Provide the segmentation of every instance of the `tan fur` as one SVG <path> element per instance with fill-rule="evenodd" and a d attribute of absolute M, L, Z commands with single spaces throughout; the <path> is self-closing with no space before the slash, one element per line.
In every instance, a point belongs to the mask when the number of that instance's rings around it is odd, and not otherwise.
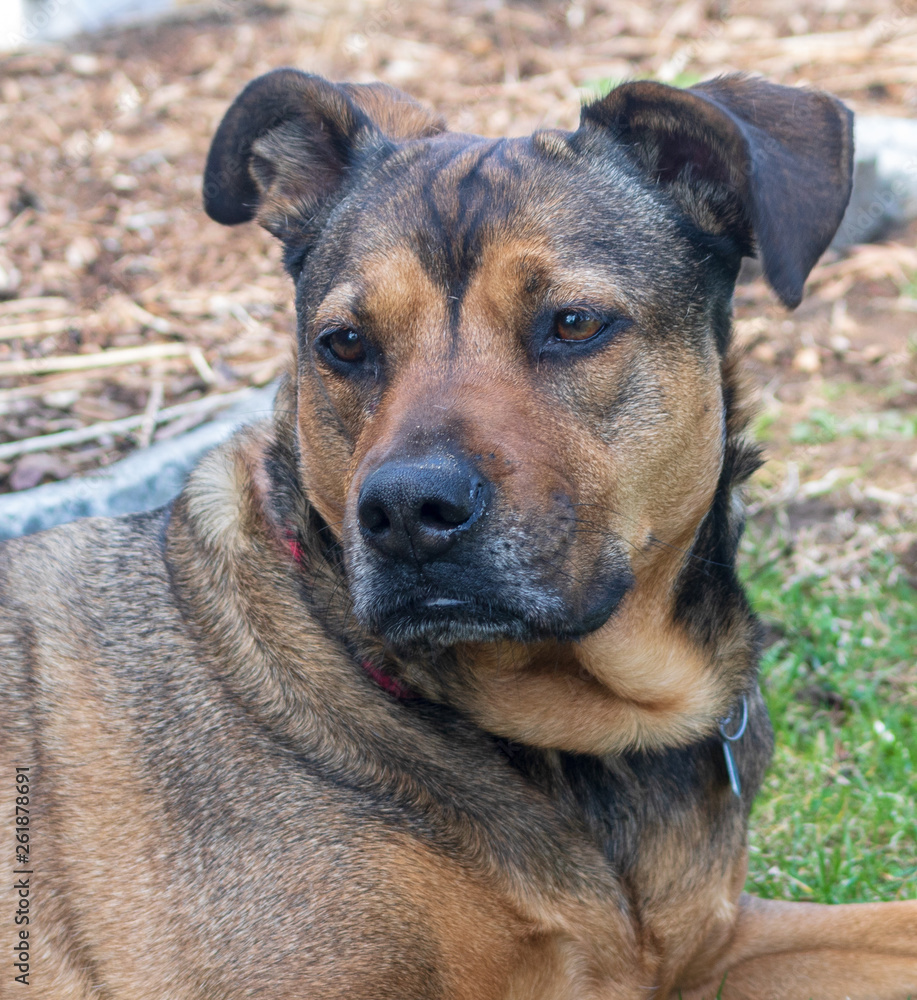
<path fill-rule="evenodd" d="M 467 292 L 462 312 L 463 350 L 449 358 L 444 304 L 415 257 L 401 249 L 367 259 L 360 287 L 361 299 L 398 372 L 376 409 L 364 415 L 347 402 L 347 385 L 337 392 L 338 411 L 357 432 L 347 481 L 339 464 L 324 459 L 308 475 L 310 498 L 337 535 L 344 520 L 355 521 L 355 504 L 367 470 L 378 466 L 421 426 L 432 431 L 454 419 L 462 420 L 467 450 L 483 456 L 482 466 L 526 519 L 537 518 L 555 491 L 573 482 L 579 498 L 597 508 L 590 521 L 605 523 L 633 550 L 637 584 L 612 622 L 572 650 L 542 652 L 534 659 L 519 648 L 464 650 L 465 663 L 478 680 L 471 694 L 452 694 L 484 728 L 523 742 L 587 753 L 607 753 L 684 743 L 712 730 L 733 699 L 731 689 L 723 687 L 714 664 L 675 625 L 659 626 L 671 618 L 672 587 L 701 515 L 708 508 L 720 473 L 722 404 L 718 382 L 709 377 L 713 359 L 700 363 L 681 355 L 649 360 L 666 407 L 664 422 L 628 436 L 609 454 L 531 384 L 520 380 L 515 358 L 501 331 L 514 322 L 514 311 L 530 275 L 540 275 L 569 300 L 597 282 L 585 269 L 566 270 L 553 259 L 547 243 L 533 239 L 494 250 Z M 319 307 L 317 325 L 354 322 L 348 305 L 357 290 L 349 285 L 336 287 Z M 623 346 L 612 368 L 605 359 L 592 388 L 599 405 L 615 391 L 615 375 L 632 361 L 631 350 Z M 300 436 L 308 445 L 322 437 L 321 410 L 300 406 Z M 571 570 L 596 558 L 595 536 L 584 536 Z M 624 290 L 606 289 L 605 296 L 624 298 Z"/>

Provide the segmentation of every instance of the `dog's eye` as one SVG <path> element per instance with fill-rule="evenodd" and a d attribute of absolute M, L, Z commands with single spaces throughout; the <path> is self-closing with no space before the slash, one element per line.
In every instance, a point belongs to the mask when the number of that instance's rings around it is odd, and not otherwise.
<path fill-rule="evenodd" d="M 597 335 L 605 326 L 604 321 L 589 313 L 573 310 L 566 310 L 556 314 L 554 321 L 554 334 L 558 339 L 566 341 L 583 341 L 588 340 Z"/>
<path fill-rule="evenodd" d="M 362 336 L 352 329 L 337 329 L 326 335 L 323 339 L 324 344 L 330 352 L 337 360 L 348 363 L 357 363 L 363 361 L 366 356 L 366 348 Z"/>

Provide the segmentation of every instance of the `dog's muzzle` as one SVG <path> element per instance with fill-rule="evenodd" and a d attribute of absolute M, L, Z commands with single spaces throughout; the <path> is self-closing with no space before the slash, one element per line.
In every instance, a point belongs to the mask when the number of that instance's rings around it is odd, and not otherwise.
<path fill-rule="evenodd" d="M 448 645 L 459 641 L 532 640 L 543 638 L 576 638 L 603 625 L 633 583 L 626 556 L 609 550 L 597 563 L 593 572 L 585 571 L 586 586 L 563 588 L 573 578 L 563 567 L 578 533 L 570 502 L 556 497 L 551 511 L 526 521 L 509 508 L 497 485 L 480 471 L 471 457 L 444 448 L 388 458 L 368 473 L 360 485 L 344 539 L 348 576 L 357 619 L 369 630 L 398 645 L 418 642 Z"/>

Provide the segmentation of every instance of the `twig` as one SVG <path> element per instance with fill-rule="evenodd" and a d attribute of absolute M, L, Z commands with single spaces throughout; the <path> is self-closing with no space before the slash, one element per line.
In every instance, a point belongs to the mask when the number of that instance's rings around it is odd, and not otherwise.
<path fill-rule="evenodd" d="M 41 382 L 5 389 L 0 389 L 0 406 L 15 400 L 26 399 L 32 399 L 62 390 L 70 390 L 76 387 L 81 389 L 94 380 L 92 376 L 87 377 L 81 372 L 67 372 L 51 376 Z"/>
<path fill-rule="evenodd" d="M 78 320 L 73 317 L 56 317 L 19 323 L 0 325 L 0 342 L 13 339 L 35 337 L 52 335 L 64 332 L 78 324 Z"/>
<path fill-rule="evenodd" d="M 75 307 L 68 299 L 56 296 L 44 296 L 28 298 L 13 299 L 0 303 L 0 318 L 36 312 L 49 312 L 56 313 L 72 311 Z"/>
<path fill-rule="evenodd" d="M 99 422 L 85 427 L 0 444 L 0 460 L 5 460 L 24 454 L 70 446 L 98 439 L 107 435 L 122 436 L 142 427 L 148 415 L 144 413 L 116 420 Z M 232 392 L 217 394 L 159 410 L 154 419 L 154 425 L 166 423 L 191 414 L 199 414 L 223 408 L 251 394 L 254 390 L 246 388 Z"/>
<path fill-rule="evenodd" d="M 156 426 L 164 397 L 164 386 L 162 380 L 157 380 L 152 383 L 150 392 L 144 412 L 142 416 L 142 422 L 137 437 L 138 446 L 142 448 L 149 445 Z"/>
<path fill-rule="evenodd" d="M 218 380 L 216 375 L 204 356 L 200 348 L 196 346 L 190 346 L 188 352 L 191 361 L 202 380 L 206 384 L 211 385 L 216 384 Z"/>
<path fill-rule="evenodd" d="M 875 84 L 886 85 L 912 85 L 917 82 L 917 67 L 912 66 L 891 64 L 886 66 L 878 65 L 868 71 L 857 73 L 852 71 L 834 76 L 819 78 L 818 83 L 819 88 L 835 90 L 842 90 L 848 94 L 852 92 Z"/>
<path fill-rule="evenodd" d="M 27 359 L 0 363 L 0 377 L 11 377 L 33 375 L 125 365 L 156 359 L 184 356 L 195 362 L 193 352 L 201 350 L 181 343 L 147 345 L 134 348 L 114 349 L 93 354 L 81 355 L 69 355 L 49 358 Z M 210 381 L 216 381 L 211 370 Z"/>
<path fill-rule="evenodd" d="M 162 334 L 167 334 L 175 332 L 172 324 L 167 320 L 151 313 L 131 299 L 127 299 L 126 304 L 126 309 L 135 319 L 139 323 L 143 326 L 150 328 Z"/>

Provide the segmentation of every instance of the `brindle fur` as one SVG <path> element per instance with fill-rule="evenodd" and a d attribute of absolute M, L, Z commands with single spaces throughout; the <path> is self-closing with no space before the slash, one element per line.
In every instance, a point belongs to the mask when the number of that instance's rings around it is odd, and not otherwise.
<path fill-rule="evenodd" d="M 659 997 L 901 1000 L 917 990 L 917 903 L 825 907 L 761 902 L 744 895 L 747 816 L 771 753 L 771 730 L 757 686 L 758 630 L 733 569 L 742 516 L 734 493 L 759 462 L 743 435 L 747 419 L 742 380 L 729 346 L 731 294 L 740 259 L 756 245 L 773 288 L 791 306 L 839 221 L 850 190 L 850 115 L 829 96 L 732 76 L 684 92 L 650 83 L 626 84 L 583 110 L 581 129 L 501 142 L 448 133 L 442 121 L 391 88 L 337 85 L 288 69 L 254 81 L 231 107 L 213 143 L 204 183 L 207 211 L 227 225 L 255 218 L 281 239 L 297 293 L 297 363 L 281 387 L 273 422 L 247 430 L 203 461 L 171 508 L 112 521 L 88 520 L 5 545 L 0 592 L 2 810 L 10 817 L 13 766 L 32 767 L 33 995 L 44 1000 L 302 998 L 587 1000 Z M 479 515 L 443 557 L 386 557 L 360 518 L 366 481 L 393 462 L 437 477 L 472 468 Z M 567 344 L 551 336 L 556 311 L 577 307 L 609 319 L 599 343 Z M 749 729 L 734 746 L 742 797 L 730 791 L 716 729 L 746 695 Z M 333 363 L 318 341 L 331 328 L 358 329 L 371 349 L 357 367 Z M 365 661 L 413 694 L 396 699 L 367 675 Z M 7 962 L 0 997 L 17 996 Z"/>

